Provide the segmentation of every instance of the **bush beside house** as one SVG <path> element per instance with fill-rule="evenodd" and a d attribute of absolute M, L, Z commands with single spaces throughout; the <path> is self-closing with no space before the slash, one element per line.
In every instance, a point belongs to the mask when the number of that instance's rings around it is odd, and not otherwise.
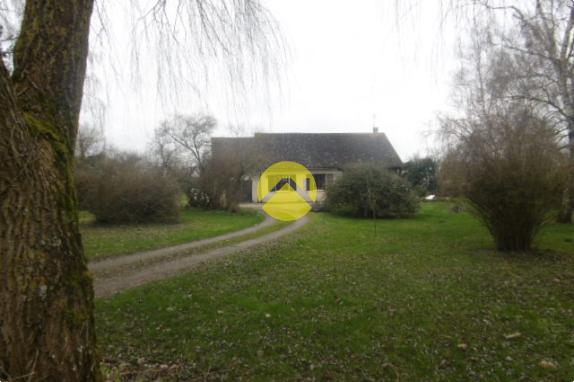
<path fill-rule="evenodd" d="M 330 211 L 341 214 L 360 217 L 396 218 L 411 217 L 415 215 L 419 206 L 419 201 L 410 184 L 404 179 L 394 173 L 374 164 L 356 164 L 348 167 L 343 173 L 342 177 L 327 190 L 327 207 Z"/>
<path fill-rule="evenodd" d="M 436 194 L 438 189 L 436 174 L 438 166 L 438 163 L 436 159 L 429 157 L 421 158 L 415 157 L 405 163 L 404 172 L 405 177 L 414 187 L 415 192 L 422 197 L 431 194 Z"/>

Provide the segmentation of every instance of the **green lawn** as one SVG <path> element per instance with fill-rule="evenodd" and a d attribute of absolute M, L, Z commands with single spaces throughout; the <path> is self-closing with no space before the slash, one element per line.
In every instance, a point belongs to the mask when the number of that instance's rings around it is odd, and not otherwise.
<path fill-rule="evenodd" d="M 574 379 L 574 227 L 554 226 L 545 229 L 539 242 L 543 255 L 503 255 L 495 252 L 487 234 L 470 215 L 452 213 L 445 203 L 424 204 L 420 217 L 408 220 L 379 221 L 375 231 L 372 221 L 350 219 L 323 214 L 314 215 L 308 229 L 272 246 L 204 266 L 197 272 L 130 291 L 108 300 L 97 301 L 97 323 L 101 351 L 107 364 L 133 378 L 172 380 L 274 380 L 509 381 L 525 380 L 570 381 Z"/>
<path fill-rule="evenodd" d="M 89 214 L 84 212 L 80 214 L 81 230 L 86 255 L 88 259 L 93 259 L 159 248 L 211 237 L 242 229 L 257 224 L 263 220 L 263 216 L 252 210 L 247 210 L 236 213 L 221 211 L 208 211 L 197 209 L 183 211 L 180 224 L 131 225 L 123 226 L 103 226 L 94 224 L 93 219 Z"/>

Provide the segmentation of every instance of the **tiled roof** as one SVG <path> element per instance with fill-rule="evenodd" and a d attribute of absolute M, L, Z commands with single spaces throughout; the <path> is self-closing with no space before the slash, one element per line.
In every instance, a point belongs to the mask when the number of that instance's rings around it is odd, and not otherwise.
<path fill-rule="evenodd" d="M 292 161 L 297 162 L 309 168 L 342 168 L 350 164 L 361 162 L 372 162 L 379 163 L 388 168 L 402 167 L 403 163 L 384 133 L 256 133 L 253 137 L 231 138 L 212 138 L 212 145 L 213 155 L 217 156 L 220 152 L 229 150 L 255 153 L 263 160 L 261 164 L 263 168 L 275 162 L 282 161 Z"/>

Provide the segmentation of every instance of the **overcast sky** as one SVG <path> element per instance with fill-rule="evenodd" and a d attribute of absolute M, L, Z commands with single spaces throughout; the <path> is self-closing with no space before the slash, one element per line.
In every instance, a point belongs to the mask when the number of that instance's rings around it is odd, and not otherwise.
<path fill-rule="evenodd" d="M 352 2 L 340 0 L 262 0 L 278 21 L 289 49 L 288 60 L 280 69 L 283 76 L 280 92 L 275 81 L 269 82 L 269 96 L 256 96 L 262 92 L 248 91 L 231 100 L 220 89 L 228 84 L 213 81 L 197 89 L 201 95 L 189 89 L 176 93 L 156 90 L 157 73 L 147 72 L 145 61 L 136 76 L 128 53 L 131 37 L 124 27 L 130 10 L 118 3 L 110 9 L 111 53 L 115 58 L 113 70 L 109 68 L 98 68 L 98 91 L 106 106 L 104 128 L 107 141 L 120 148 L 144 151 L 157 123 L 175 113 L 211 112 L 219 121 L 218 136 L 229 135 L 227 124 L 240 124 L 246 127 L 244 134 L 251 134 L 255 131 L 276 132 L 371 132 L 374 123 L 387 135 L 403 160 L 417 153 L 424 154 L 428 148 L 423 134 L 436 119 L 436 113 L 449 107 L 449 87 L 456 62 L 454 58 L 455 38 L 450 27 L 441 27 L 441 0 L 418 2 L 415 8 L 395 10 L 396 0 L 361 0 Z"/>

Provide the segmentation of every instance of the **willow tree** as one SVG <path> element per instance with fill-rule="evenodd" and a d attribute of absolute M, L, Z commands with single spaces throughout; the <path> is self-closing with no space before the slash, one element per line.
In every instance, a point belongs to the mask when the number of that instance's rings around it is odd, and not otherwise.
<path fill-rule="evenodd" d="M 95 0 L 0 0 L 0 26 L 5 35 L 0 35 L 0 368 L 0 380 L 90 381 L 99 379 L 99 369 L 95 341 L 92 281 L 88 273 L 78 226 L 77 200 L 74 188 L 74 150 L 81 108 L 89 47 L 90 24 Z M 257 0 L 200 0 L 187 2 L 182 0 L 173 4 L 162 1 L 153 1 L 151 9 L 141 9 L 134 0 L 132 7 L 147 28 L 155 27 L 164 47 L 170 47 L 164 43 L 180 41 L 173 33 L 175 24 L 194 38 L 199 49 L 237 63 L 237 57 L 260 55 L 265 57 L 273 22 Z M 14 21 L 9 9 L 18 10 L 13 34 L 6 36 L 6 20 Z M 170 57 L 170 51 L 163 51 L 162 60 Z"/>

